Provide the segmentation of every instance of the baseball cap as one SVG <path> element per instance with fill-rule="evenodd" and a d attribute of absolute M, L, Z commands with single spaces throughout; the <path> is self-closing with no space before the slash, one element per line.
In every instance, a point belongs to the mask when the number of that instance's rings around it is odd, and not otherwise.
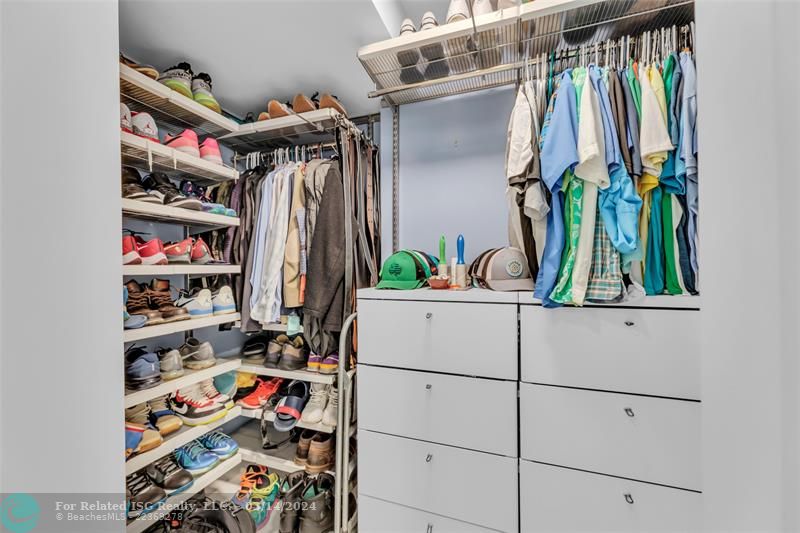
<path fill-rule="evenodd" d="M 394 289 L 409 290 L 421 287 L 426 281 L 430 274 L 430 270 L 424 260 L 412 251 L 402 250 L 391 255 L 384 263 L 380 273 L 380 280 L 376 286 L 379 289 Z"/>
<path fill-rule="evenodd" d="M 526 257 L 520 249 L 512 247 L 507 247 L 487 251 L 479 256 L 470 268 L 471 273 L 480 286 L 497 291 L 518 291 L 533 290 L 534 286 L 532 277 L 528 266 Z"/>

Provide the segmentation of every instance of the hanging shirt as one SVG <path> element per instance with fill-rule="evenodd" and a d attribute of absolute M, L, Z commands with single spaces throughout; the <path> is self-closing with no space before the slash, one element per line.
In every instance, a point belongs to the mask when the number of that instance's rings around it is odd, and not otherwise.
<path fill-rule="evenodd" d="M 627 81 L 631 92 L 632 100 L 640 121 L 642 112 L 641 101 L 641 86 L 638 78 L 639 76 L 638 64 L 631 59 L 629 59 L 628 67 L 625 72 Z"/>
<path fill-rule="evenodd" d="M 678 155 L 682 162 L 686 178 L 686 195 L 688 212 L 687 231 L 691 265 L 696 277 L 699 270 L 697 258 L 697 250 L 698 188 L 697 161 L 696 120 L 697 113 L 696 90 L 696 73 L 694 61 L 690 52 L 680 52 L 680 62 L 683 76 L 680 133 L 680 141 L 678 151 Z"/>
<path fill-rule="evenodd" d="M 542 128 L 541 155 L 541 167 L 542 179 L 552 194 L 551 209 L 547 217 L 548 221 L 546 243 L 534 291 L 534 296 L 541 299 L 544 306 L 551 307 L 559 305 L 548 297 L 555 285 L 559 269 L 561 256 L 564 245 L 563 196 L 561 190 L 564 173 L 578 163 L 577 146 L 577 125 L 576 90 L 571 78 L 571 70 L 566 70 L 560 77 L 560 82 L 550 101 Z"/>

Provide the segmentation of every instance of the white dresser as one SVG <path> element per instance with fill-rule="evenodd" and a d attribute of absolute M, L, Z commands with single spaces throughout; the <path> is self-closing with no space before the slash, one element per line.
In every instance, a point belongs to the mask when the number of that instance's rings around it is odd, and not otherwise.
<path fill-rule="evenodd" d="M 699 306 L 697 298 L 649 298 L 650 307 L 599 307 L 544 309 L 534 303 L 531 293 L 411 291 L 385 291 L 359 290 L 359 518 L 362 532 L 522 531 L 691 531 L 700 529 L 701 519 Z"/>
<path fill-rule="evenodd" d="M 365 532 L 429 533 L 498 531 L 511 533 L 518 532 L 518 307 L 516 294 L 474 290 L 461 293 L 425 290 L 395 291 L 368 289 L 359 291 L 358 322 L 359 528 Z"/>

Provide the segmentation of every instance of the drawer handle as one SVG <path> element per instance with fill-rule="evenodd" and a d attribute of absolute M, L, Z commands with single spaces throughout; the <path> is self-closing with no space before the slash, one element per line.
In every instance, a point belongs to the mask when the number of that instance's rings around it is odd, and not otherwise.
<path fill-rule="evenodd" d="M 433 531 L 433 524 L 429 523 L 428 524 L 426 529 L 426 533 L 432 533 Z"/>
<path fill-rule="evenodd" d="M 425 319 L 431 319 L 433 315 L 431 312 L 427 312 L 429 313 L 426 313 L 425 317 L 427 318 Z"/>
<path fill-rule="evenodd" d="M 432 454 L 427 454 L 425 461 L 428 463 L 430 463 L 432 459 Z"/>
<path fill-rule="evenodd" d="M 426 384 L 425 388 L 429 391 L 432 390 L 432 384 Z"/>
<path fill-rule="evenodd" d="M 636 324 L 632 321 L 625 321 L 624 324 L 629 327 L 631 327 L 635 325 Z"/>
<path fill-rule="evenodd" d="M 634 417 L 635 415 L 634 411 L 631 408 L 627 407 L 625 409 L 624 407 L 624 412 L 630 417 Z"/>
<path fill-rule="evenodd" d="M 630 504 L 634 504 L 634 500 L 631 494 L 629 493 L 624 494 L 624 495 L 626 502 Z"/>

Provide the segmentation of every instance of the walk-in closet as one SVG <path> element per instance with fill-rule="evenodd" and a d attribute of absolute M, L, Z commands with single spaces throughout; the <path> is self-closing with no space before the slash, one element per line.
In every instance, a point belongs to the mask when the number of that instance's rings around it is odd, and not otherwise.
<path fill-rule="evenodd" d="M 800 2 L 769 0 L 351 0 L 193 1 L 114 0 L 46 2 L 0 0 L 0 528 L 11 532 L 248 533 L 447 533 L 800 531 L 800 445 L 798 240 L 796 132 Z"/>

